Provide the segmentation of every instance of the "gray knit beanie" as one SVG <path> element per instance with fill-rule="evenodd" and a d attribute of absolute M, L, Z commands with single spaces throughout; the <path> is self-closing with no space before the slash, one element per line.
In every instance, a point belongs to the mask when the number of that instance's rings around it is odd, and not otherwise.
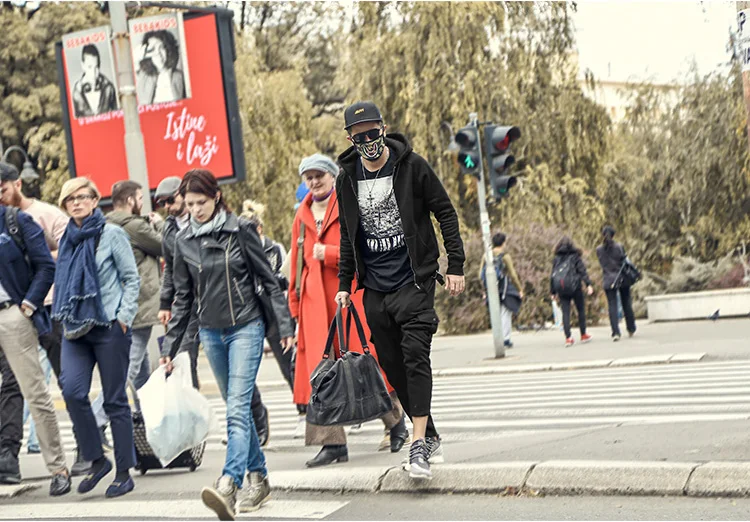
<path fill-rule="evenodd" d="M 299 166 L 299 175 L 302 176 L 306 171 L 315 170 L 329 173 L 335 178 L 338 176 L 339 168 L 337 164 L 330 158 L 320 153 L 316 153 L 302 160 Z"/>

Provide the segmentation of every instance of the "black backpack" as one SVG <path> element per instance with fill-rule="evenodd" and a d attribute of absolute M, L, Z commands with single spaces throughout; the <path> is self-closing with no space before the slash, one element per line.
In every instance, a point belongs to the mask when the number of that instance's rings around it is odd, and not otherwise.
<path fill-rule="evenodd" d="M 553 271 L 551 278 L 553 294 L 563 297 L 572 297 L 581 286 L 581 279 L 576 269 L 576 258 L 572 255 L 568 255 L 564 259 Z"/>

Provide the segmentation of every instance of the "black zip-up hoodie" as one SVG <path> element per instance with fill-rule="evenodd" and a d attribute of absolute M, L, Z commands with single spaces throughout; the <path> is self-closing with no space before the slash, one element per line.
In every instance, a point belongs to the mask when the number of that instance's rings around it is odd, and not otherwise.
<path fill-rule="evenodd" d="M 430 214 L 434 214 L 439 223 L 448 257 L 447 275 L 462 275 L 465 256 L 456 212 L 441 182 L 425 159 L 415 153 L 403 135 L 389 134 L 385 141 L 395 159 L 393 178 L 394 195 L 400 212 L 408 253 L 417 285 L 433 278 L 440 280 L 438 260 L 440 253 Z M 357 290 L 361 285 L 366 270 L 357 237 L 360 232 L 360 216 L 356 167 L 360 157 L 353 145 L 338 157 L 338 161 L 344 171 L 336 179 L 336 190 L 340 211 L 340 226 L 341 234 L 339 272 L 339 291 L 350 292 L 353 279 L 356 273 L 358 279 Z"/>

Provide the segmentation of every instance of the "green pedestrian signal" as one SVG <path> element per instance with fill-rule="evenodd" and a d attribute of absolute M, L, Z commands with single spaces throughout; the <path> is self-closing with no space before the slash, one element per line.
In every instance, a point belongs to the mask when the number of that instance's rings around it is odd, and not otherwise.
<path fill-rule="evenodd" d="M 478 129 L 474 126 L 470 125 L 459 130 L 454 140 L 460 147 L 457 159 L 463 174 L 469 174 L 478 177 L 480 176 L 480 168 L 481 154 L 479 146 L 478 133 Z"/>

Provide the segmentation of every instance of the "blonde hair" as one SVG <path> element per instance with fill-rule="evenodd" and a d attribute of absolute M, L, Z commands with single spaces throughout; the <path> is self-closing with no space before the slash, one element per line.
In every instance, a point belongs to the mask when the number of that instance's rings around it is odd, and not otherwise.
<path fill-rule="evenodd" d="M 266 207 L 262 203 L 249 199 L 243 201 L 242 207 L 242 211 L 241 216 L 251 220 L 256 221 L 258 225 L 263 226 L 263 220 L 262 218 Z"/>
<path fill-rule="evenodd" d="M 65 182 L 61 190 L 58 201 L 58 206 L 65 210 L 65 200 L 74 193 L 83 188 L 88 188 L 91 193 L 98 199 L 100 199 L 101 195 L 94 182 L 87 178 L 83 177 L 76 177 Z"/>

